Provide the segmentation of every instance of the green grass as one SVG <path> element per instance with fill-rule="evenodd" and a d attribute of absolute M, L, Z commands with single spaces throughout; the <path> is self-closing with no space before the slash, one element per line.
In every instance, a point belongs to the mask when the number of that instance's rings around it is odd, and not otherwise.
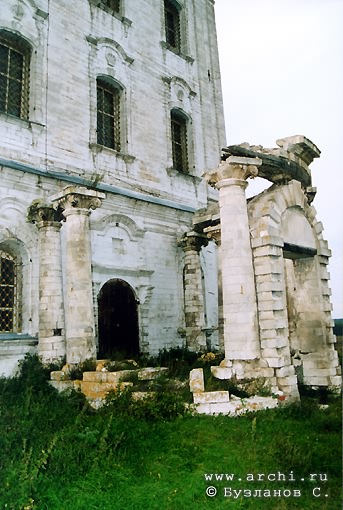
<path fill-rule="evenodd" d="M 146 404 L 133 404 L 128 393 L 110 400 L 108 406 L 96 412 L 89 408 L 81 395 L 61 396 L 45 382 L 46 373 L 30 359 L 24 366 L 23 374 L 15 379 L 0 380 L 0 509 L 21 510 L 150 510 L 227 509 L 288 510 L 303 509 L 338 510 L 341 506 L 341 434 L 340 399 L 330 399 L 329 409 L 319 410 L 315 399 L 305 399 L 302 404 L 235 418 L 226 417 L 192 416 L 184 412 L 178 400 L 166 394 Z M 224 487 L 268 491 L 301 489 L 301 497 L 224 497 Z M 291 470 L 296 481 L 246 481 L 247 474 L 278 473 L 290 474 Z M 233 473 L 243 481 L 218 481 L 206 482 L 204 473 Z M 309 482 L 310 473 L 327 474 L 328 482 Z M 212 484 L 219 491 L 216 497 L 206 497 L 206 488 Z M 317 498 L 311 493 L 316 486 L 322 488 L 322 496 Z"/>

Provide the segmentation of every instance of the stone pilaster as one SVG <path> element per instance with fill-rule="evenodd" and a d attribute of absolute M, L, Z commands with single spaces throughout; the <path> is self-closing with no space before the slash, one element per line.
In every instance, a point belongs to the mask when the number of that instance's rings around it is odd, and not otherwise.
<path fill-rule="evenodd" d="M 38 353 L 44 362 L 56 360 L 64 357 L 66 353 L 63 293 L 60 232 L 61 226 L 60 220 L 62 216 L 50 205 L 37 201 L 32 203 L 28 210 L 28 221 L 37 225 L 39 236 L 39 334 Z"/>
<path fill-rule="evenodd" d="M 184 280 L 184 307 L 186 331 L 186 346 L 193 350 L 202 350 L 206 349 L 206 335 L 204 330 L 205 326 L 205 305 L 204 300 L 202 272 L 199 253 L 202 246 L 206 245 L 208 241 L 206 237 L 195 232 L 186 233 L 180 243 L 185 254 L 183 282 Z"/>
<path fill-rule="evenodd" d="M 261 160 L 257 158 L 251 158 L 230 156 L 227 160 L 220 164 L 218 168 L 208 173 L 206 177 L 208 182 L 219 190 L 219 197 L 221 232 L 222 274 L 225 360 L 251 360 L 260 358 L 260 350 L 258 328 L 255 284 L 245 190 L 247 186 L 246 179 L 258 173 L 257 167 L 261 164 Z"/>
<path fill-rule="evenodd" d="M 90 209 L 95 209 L 101 206 L 101 201 L 105 198 L 105 194 L 85 188 L 75 186 L 71 186 L 64 189 L 64 191 L 54 197 L 53 201 L 57 203 L 62 210 L 66 221 L 63 229 L 65 234 L 66 254 L 66 340 L 67 362 L 72 363 L 77 363 L 88 358 L 96 358 L 95 328 L 92 289 L 91 254 L 89 221 Z"/>
<path fill-rule="evenodd" d="M 223 304 L 222 277 L 221 260 L 221 230 L 220 225 L 215 225 L 204 228 L 204 232 L 208 238 L 214 241 L 217 247 L 217 254 L 218 288 L 218 329 L 219 345 L 220 351 L 224 351 L 224 327 Z"/>

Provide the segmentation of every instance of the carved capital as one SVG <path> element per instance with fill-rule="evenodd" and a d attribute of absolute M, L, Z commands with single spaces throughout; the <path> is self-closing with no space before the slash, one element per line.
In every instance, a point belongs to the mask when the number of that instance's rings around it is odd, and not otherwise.
<path fill-rule="evenodd" d="M 228 179 L 232 179 L 244 181 L 250 177 L 256 177 L 258 174 L 258 168 L 262 163 L 262 159 L 257 158 L 230 156 L 217 167 L 217 168 L 206 173 L 204 177 L 209 184 L 214 187 L 218 187 L 218 183 Z"/>
<path fill-rule="evenodd" d="M 204 228 L 204 232 L 207 235 L 208 239 L 213 240 L 217 246 L 220 246 L 221 244 L 221 230 L 220 223 L 219 225 L 211 226 Z"/>
<path fill-rule="evenodd" d="M 62 217 L 60 209 L 55 209 L 52 205 L 47 203 L 42 200 L 34 200 L 28 208 L 27 213 L 27 221 L 34 224 L 38 225 L 43 223 L 45 226 L 53 224 L 58 224 L 62 219 Z"/>
<path fill-rule="evenodd" d="M 207 245 L 208 241 L 207 237 L 203 235 L 193 231 L 193 232 L 186 233 L 179 243 L 179 245 L 185 252 L 190 251 L 195 251 L 199 252 L 202 247 Z"/>
<path fill-rule="evenodd" d="M 83 209 L 87 211 L 87 212 L 91 209 L 95 209 L 101 206 L 102 201 L 106 196 L 104 193 L 89 189 L 81 187 L 73 186 L 69 186 L 60 193 L 54 196 L 51 200 L 63 211 L 64 216 L 65 213 L 69 214 L 77 210 Z"/>

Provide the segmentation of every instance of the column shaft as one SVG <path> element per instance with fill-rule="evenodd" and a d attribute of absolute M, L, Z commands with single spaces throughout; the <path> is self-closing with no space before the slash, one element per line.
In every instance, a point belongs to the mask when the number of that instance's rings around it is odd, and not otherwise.
<path fill-rule="evenodd" d="M 60 230 L 62 225 L 59 221 L 60 215 L 54 210 L 52 206 L 38 202 L 34 202 L 28 209 L 28 221 L 35 223 L 38 229 L 39 237 L 38 243 L 39 247 L 39 334 L 38 353 L 44 362 L 52 361 L 63 358 L 66 354 L 65 335 L 65 327 L 62 274 L 61 247 Z"/>
<path fill-rule="evenodd" d="M 245 192 L 246 182 L 238 179 L 227 179 L 219 183 L 221 228 L 222 272 L 223 302 L 224 323 L 225 357 L 229 359 L 253 359 L 259 357 L 260 350 L 259 345 L 256 297 L 254 275 Z"/>
<path fill-rule="evenodd" d="M 65 247 L 66 283 L 65 287 L 66 295 L 66 340 L 67 362 L 72 363 L 77 363 L 90 358 L 96 358 L 95 326 L 92 281 L 90 233 L 89 218 L 90 210 L 99 207 L 105 195 L 96 191 L 78 187 L 70 186 L 54 198 L 62 209 L 66 221 L 63 229 L 65 236 Z"/>
<path fill-rule="evenodd" d="M 204 330 L 205 324 L 205 310 L 203 290 L 203 283 L 202 272 L 199 253 L 201 247 L 205 242 L 207 245 L 207 239 L 193 231 L 185 235 L 180 243 L 185 253 L 183 282 L 184 284 L 184 308 L 186 332 L 186 346 L 193 350 L 206 350 L 206 335 Z"/>

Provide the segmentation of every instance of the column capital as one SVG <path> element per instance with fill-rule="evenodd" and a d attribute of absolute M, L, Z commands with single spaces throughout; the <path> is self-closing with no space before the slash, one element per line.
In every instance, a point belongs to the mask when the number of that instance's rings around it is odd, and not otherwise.
<path fill-rule="evenodd" d="M 208 242 L 207 236 L 198 233 L 194 231 L 192 231 L 185 234 L 178 244 L 185 252 L 190 251 L 195 251 L 199 252 L 202 247 L 203 246 L 207 246 Z"/>
<path fill-rule="evenodd" d="M 221 227 L 219 223 L 218 225 L 212 226 L 211 226 L 204 228 L 204 233 L 207 235 L 208 239 L 213 240 L 217 246 L 220 246 L 221 244 Z"/>
<path fill-rule="evenodd" d="M 82 209 L 86 210 L 87 212 L 91 209 L 95 209 L 101 206 L 102 200 L 106 197 L 105 193 L 83 187 L 73 186 L 68 186 L 61 192 L 52 197 L 52 202 L 56 203 L 63 211 L 64 215 L 72 214 L 73 212 Z"/>
<path fill-rule="evenodd" d="M 60 226 L 60 222 L 62 218 L 61 211 L 58 209 L 54 208 L 52 204 L 49 204 L 42 200 L 34 200 L 28 208 L 27 211 L 27 221 L 30 223 L 36 224 L 38 228 L 52 226 Z"/>
<path fill-rule="evenodd" d="M 226 160 L 221 163 L 216 169 L 211 170 L 204 175 L 206 180 L 212 187 L 221 187 L 219 183 L 223 181 L 230 180 L 230 184 L 240 185 L 239 181 L 244 181 L 250 177 L 256 177 L 258 174 L 258 167 L 262 164 L 262 160 L 258 158 L 254 158 L 233 156 L 229 156 Z"/>

